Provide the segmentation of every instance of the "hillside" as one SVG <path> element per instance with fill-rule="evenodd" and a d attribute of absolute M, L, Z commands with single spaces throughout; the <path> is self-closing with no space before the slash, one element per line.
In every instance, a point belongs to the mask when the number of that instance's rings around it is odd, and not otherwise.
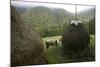
<path fill-rule="evenodd" d="M 73 20 L 74 20 L 75 17 L 74 14 L 73 14 L 70 12 L 69 12 L 62 8 L 52 8 L 41 6 L 36 6 L 34 7 L 16 7 L 16 10 L 26 22 L 31 28 L 37 32 L 42 36 L 44 37 L 47 36 L 59 35 L 63 34 L 63 32 L 65 28 L 69 23 L 70 22 Z M 83 21 L 87 30 L 90 30 L 88 26 L 88 22 L 90 22 L 92 18 L 93 19 L 94 19 L 95 13 L 95 9 L 93 8 L 91 9 L 90 9 L 83 11 L 79 12 L 78 15 L 79 20 Z"/>
<path fill-rule="evenodd" d="M 62 34 L 63 31 L 65 26 L 67 26 L 68 23 L 73 19 L 73 15 L 69 12 L 63 9 L 59 8 L 53 8 L 53 9 L 46 7 L 40 6 L 36 6 L 38 7 L 34 7 L 29 10 L 27 10 L 23 15 L 22 13 L 22 18 L 25 19 L 26 22 L 31 26 L 33 30 L 35 30 L 43 36 L 46 35 L 46 32 L 49 36 L 49 32 L 53 32 L 51 33 L 57 35 L 58 34 Z M 57 32 L 60 31 L 59 33 Z"/>
<path fill-rule="evenodd" d="M 89 21 L 92 19 L 94 19 L 95 15 L 95 10 L 96 9 L 92 8 L 84 11 L 79 12 L 78 15 L 80 19 L 84 21 L 84 20 Z"/>

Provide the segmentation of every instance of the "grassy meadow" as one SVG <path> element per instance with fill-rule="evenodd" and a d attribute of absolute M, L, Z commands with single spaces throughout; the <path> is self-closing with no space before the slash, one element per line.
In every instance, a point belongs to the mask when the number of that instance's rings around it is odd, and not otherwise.
<path fill-rule="evenodd" d="M 46 51 L 48 62 L 49 60 L 49 63 L 55 64 L 56 63 L 60 63 L 71 62 L 72 60 L 68 58 L 68 60 L 66 60 L 61 56 L 62 54 L 60 53 L 62 53 L 60 49 L 62 47 L 58 46 L 57 47 L 55 46 L 50 46 Z M 95 35 L 90 35 L 90 42 L 89 46 L 92 50 L 93 55 L 95 52 L 94 53 L 95 47 Z M 55 36 L 51 37 L 47 37 L 43 38 L 43 40 L 44 42 L 49 40 L 53 40 L 60 39 L 62 37 L 60 36 Z"/>

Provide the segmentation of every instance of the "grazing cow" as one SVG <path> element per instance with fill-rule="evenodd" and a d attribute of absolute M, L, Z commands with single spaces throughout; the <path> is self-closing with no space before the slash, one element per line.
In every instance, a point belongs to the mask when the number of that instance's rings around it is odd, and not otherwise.
<path fill-rule="evenodd" d="M 61 39 L 57 40 L 59 39 L 55 40 L 53 40 L 47 41 L 45 42 L 47 50 L 50 46 L 56 46 L 54 47 L 61 46 Z"/>
<path fill-rule="evenodd" d="M 45 42 L 47 50 L 50 46 L 56 46 L 57 48 L 57 40 L 53 41 L 55 40 L 49 40 L 51 41 L 47 41 Z"/>

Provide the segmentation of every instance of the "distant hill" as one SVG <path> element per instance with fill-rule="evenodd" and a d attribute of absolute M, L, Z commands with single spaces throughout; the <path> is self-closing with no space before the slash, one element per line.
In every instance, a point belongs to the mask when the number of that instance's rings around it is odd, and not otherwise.
<path fill-rule="evenodd" d="M 31 28 L 32 27 L 33 30 L 38 32 L 39 33 L 41 34 L 39 35 L 46 37 L 44 36 L 60 35 L 64 32 L 63 31 L 70 22 L 75 19 L 75 15 L 74 14 L 70 12 L 65 10 L 66 9 L 60 8 L 52 8 L 41 6 L 35 6 L 33 7 L 16 7 L 16 10 L 21 16 L 25 21 L 27 25 L 28 24 Z M 91 19 L 94 19 L 95 15 L 95 9 L 93 8 L 91 9 L 90 9 L 83 11 L 79 12 L 78 15 L 79 20 L 82 20 L 84 23 L 86 28 L 88 29 L 88 21 L 89 23 Z"/>
<path fill-rule="evenodd" d="M 23 14 L 28 11 L 30 10 L 34 10 L 33 9 L 38 11 L 37 12 L 38 14 L 39 11 L 42 12 L 49 9 L 49 11 L 46 11 L 51 14 L 51 12 L 54 16 L 55 17 L 57 18 L 54 18 L 58 20 L 57 21 L 59 24 L 61 20 L 62 21 L 65 17 L 68 21 L 70 21 L 74 19 L 74 14 L 72 14 L 72 13 L 65 10 L 61 8 L 48 8 L 43 6 L 31 7 L 23 7 L 15 6 L 17 12 L 22 15 Z M 78 14 L 78 18 L 83 21 L 88 21 L 94 18 L 95 16 L 95 10 L 96 9 L 92 8 L 84 11 L 79 12 Z M 60 19 L 63 18 L 62 20 Z M 34 9 L 34 8 L 35 8 L 36 9 Z"/>
<path fill-rule="evenodd" d="M 55 8 L 51 10 L 53 11 L 52 12 L 57 19 L 58 20 L 60 20 L 63 19 L 61 20 L 65 19 L 69 21 L 73 20 L 74 18 L 73 14 L 63 9 L 59 8 Z"/>
<path fill-rule="evenodd" d="M 37 6 L 32 8 L 31 6 L 31 9 L 26 10 L 23 14 L 21 14 L 22 17 L 27 23 L 28 24 L 32 27 L 32 29 L 37 31 L 42 35 L 46 34 L 44 33 L 42 32 L 44 32 L 48 33 L 48 35 L 50 31 L 51 32 L 53 33 L 51 34 L 61 34 L 64 29 L 64 27 L 68 25 L 68 24 L 73 18 L 73 14 L 63 9 L 59 8 L 50 8 L 42 6 Z M 58 33 L 57 31 L 62 31 Z M 45 32 L 47 31 L 48 29 L 49 32 Z"/>
<path fill-rule="evenodd" d="M 34 20 L 33 21 L 37 20 L 35 19 L 40 20 L 40 21 L 37 22 L 39 23 L 42 19 L 42 22 L 48 22 L 50 21 L 50 23 L 55 23 L 53 24 L 57 23 L 60 24 L 64 23 L 68 23 L 72 20 L 73 20 L 74 17 L 73 14 L 63 9 L 59 8 L 50 8 L 42 6 L 38 6 L 31 8 L 31 9 L 26 11 L 22 16 L 23 18 L 27 17 L 26 20 L 29 16 L 32 20 L 33 18 L 34 17 Z M 31 18 L 31 16 L 32 16 L 32 17 Z M 47 20 L 48 20 L 49 21 L 47 21 Z M 33 16 L 33 15 L 34 15 L 34 16 Z"/>
<path fill-rule="evenodd" d="M 23 14 L 24 13 L 29 9 L 30 9 L 30 8 L 18 6 L 14 6 L 14 7 L 19 15 Z"/>
<path fill-rule="evenodd" d="M 79 12 L 78 15 L 81 20 L 86 21 L 91 21 L 89 20 L 94 19 L 95 15 L 95 8 L 93 8 L 83 11 Z"/>

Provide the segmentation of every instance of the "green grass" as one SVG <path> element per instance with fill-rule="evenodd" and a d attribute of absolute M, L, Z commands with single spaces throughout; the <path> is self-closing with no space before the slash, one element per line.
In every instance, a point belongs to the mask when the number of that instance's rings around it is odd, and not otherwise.
<path fill-rule="evenodd" d="M 93 46 L 94 46 L 95 42 L 95 35 L 90 35 L 90 45 Z"/>
<path fill-rule="evenodd" d="M 69 59 L 70 60 L 65 60 L 62 56 L 61 57 L 62 53 L 60 49 L 62 48 L 60 47 L 50 46 L 47 50 L 47 52 L 46 50 L 48 60 L 50 64 L 61 63 L 68 62 L 69 61 L 73 61 Z M 95 51 L 95 36 L 94 35 L 90 35 L 90 42 L 89 46 L 91 49 L 93 54 L 95 54 L 94 49 Z M 54 37 L 49 37 L 43 38 L 43 41 L 52 40 L 60 39 L 62 37 L 60 36 L 52 36 Z"/>
<path fill-rule="evenodd" d="M 90 42 L 89 46 L 91 49 L 93 55 L 95 55 L 95 35 L 90 35 Z"/>
<path fill-rule="evenodd" d="M 60 36 L 55 36 L 51 37 L 47 37 L 43 38 L 43 41 L 52 40 L 60 39 L 62 37 Z"/>
<path fill-rule="evenodd" d="M 47 50 L 47 52 L 46 50 L 48 60 L 50 64 L 60 63 L 63 62 L 64 59 L 63 59 L 61 55 L 62 55 L 61 52 L 61 51 L 60 49 L 59 51 L 60 47 L 50 46 Z M 61 39 L 61 36 L 52 36 L 54 37 L 49 37 L 43 38 L 43 41 L 54 40 Z"/>

